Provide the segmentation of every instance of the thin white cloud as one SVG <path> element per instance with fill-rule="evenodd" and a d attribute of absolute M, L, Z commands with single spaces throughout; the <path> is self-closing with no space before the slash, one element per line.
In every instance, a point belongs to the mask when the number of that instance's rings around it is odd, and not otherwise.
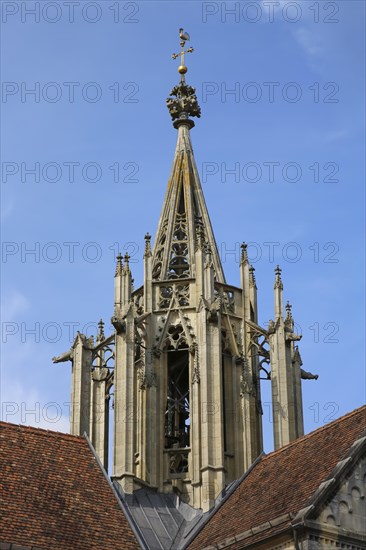
<path fill-rule="evenodd" d="M 44 357 L 44 350 L 40 349 L 38 345 L 33 342 L 21 342 L 18 334 L 2 345 L 1 362 L 1 412 L 0 417 L 3 421 L 56 431 L 69 433 L 69 422 L 70 406 L 68 400 L 57 397 L 58 393 L 54 392 L 53 397 L 50 388 L 42 387 L 39 383 L 42 377 L 34 372 L 35 367 L 39 368 L 46 363 Z M 24 305 L 23 300 L 18 296 L 16 300 L 12 300 L 13 312 L 19 311 Z"/>
<path fill-rule="evenodd" d="M 1 306 L 1 315 L 2 321 L 14 321 L 18 316 L 26 311 L 30 308 L 30 303 L 26 296 L 17 290 L 12 290 L 5 298 Z"/>
<path fill-rule="evenodd" d="M 56 431 L 69 433 L 69 425 L 68 408 L 67 404 L 59 403 L 49 401 L 44 401 L 37 388 L 25 386 L 20 380 L 15 379 L 4 383 L 3 396 L 1 403 L 1 420 L 8 422 Z"/>
<path fill-rule="evenodd" d="M 313 13 L 309 8 L 309 0 L 297 0 L 293 2 L 289 0 L 260 0 L 259 2 L 262 12 L 262 17 L 260 21 L 264 23 L 281 22 L 285 22 L 291 26 L 299 21 L 306 21 L 310 20 L 314 17 Z"/>
<path fill-rule="evenodd" d="M 325 50 L 324 43 L 320 35 L 309 28 L 303 26 L 298 28 L 293 31 L 294 36 L 298 43 L 307 55 L 312 56 L 320 56 L 324 54 Z"/>

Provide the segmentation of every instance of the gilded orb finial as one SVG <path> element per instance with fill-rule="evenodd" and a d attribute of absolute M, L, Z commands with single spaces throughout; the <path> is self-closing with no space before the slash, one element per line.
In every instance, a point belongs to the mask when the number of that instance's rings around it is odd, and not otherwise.
<path fill-rule="evenodd" d="M 178 68 L 178 72 L 181 76 L 180 83 L 171 90 L 170 97 L 166 100 L 167 106 L 173 121 L 173 124 L 177 129 L 182 121 L 191 128 L 195 125 L 189 117 L 200 117 L 201 113 L 195 92 L 195 88 L 186 84 L 185 75 L 187 73 L 188 69 L 185 64 L 184 57 L 186 53 L 191 53 L 194 51 L 192 47 L 190 47 L 185 50 L 185 44 L 190 38 L 189 34 L 180 27 L 179 32 L 181 51 L 180 53 L 173 53 L 172 57 L 174 60 L 180 57 L 180 64 Z"/>
<path fill-rule="evenodd" d="M 190 40 L 190 36 L 186 31 L 185 33 L 183 28 L 179 28 L 179 32 L 181 51 L 180 53 L 172 53 L 172 57 L 175 61 L 180 55 L 181 61 L 179 68 L 178 66 L 178 71 L 181 76 L 181 79 L 184 83 L 185 77 L 183 76 L 187 73 L 188 69 L 185 65 L 184 58 L 185 53 L 191 53 L 195 50 L 191 47 L 190 47 L 185 50 L 185 43 Z"/>

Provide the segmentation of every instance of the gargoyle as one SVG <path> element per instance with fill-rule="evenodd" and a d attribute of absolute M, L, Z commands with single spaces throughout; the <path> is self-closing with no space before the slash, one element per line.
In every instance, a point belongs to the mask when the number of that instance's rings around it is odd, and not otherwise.
<path fill-rule="evenodd" d="M 126 324 L 125 320 L 119 317 L 114 316 L 111 318 L 111 322 L 114 327 L 119 334 L 125 332 L 126 330 Z"/>
<path fill-rule="evenodd" d="M 302 339 L 302 335 L 298 335 L 294 333 L 291 332 L 286 334 L 286 340 L 291 341 L 300 341 Z"/>
<path fill-rule="evenodd" d="M 60 356 L 52 358 L 52 361 L 54 364 L 62 362 L 71 361 L 73 360 L 73 355 L 74 351 L 72 347 L 70 350 L 61 354 Z"/>
<path fill-rule="evenodd" d="M 218 313 L 221 309 L 222 305 L 222 300 L 220 296 L 217 296 L 210 306 L 209 307 L 207 318 L 208 322 L 213 323 L 217 323 L 218 319 Z"/>
<path fill-rule="evenodd" d="M 319 375 L 315 375 L 302 369 L 301 370 L 301 379 L 308 380 L 317 380 L 319 377 Z"/>

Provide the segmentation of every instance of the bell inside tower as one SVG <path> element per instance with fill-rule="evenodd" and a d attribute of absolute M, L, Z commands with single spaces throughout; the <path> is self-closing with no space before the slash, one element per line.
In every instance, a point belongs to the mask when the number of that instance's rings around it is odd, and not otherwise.
<path fill-rule="evenodd" d="M 172 350 L 167 352 L 167 398 L 165 416 L 165 449 L 184 449 L 190 446 L 190 407 L 189 384 L 189 354 L 187 350 Z M 169 468 L 171 474 L 183 473 L 188 471 L 188 462 L 184 453 L 172 455 Z"/>

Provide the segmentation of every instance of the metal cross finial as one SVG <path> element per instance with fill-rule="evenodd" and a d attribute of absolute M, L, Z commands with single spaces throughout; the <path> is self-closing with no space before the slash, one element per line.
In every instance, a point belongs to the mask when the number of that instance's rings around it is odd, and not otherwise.
<path fill-rule="evenodd" d="M 201 117 L 201 110 L 199 106 L 195 92 L 196 92 L 195 88 L 186 84 L 185 75 L 188 71 L 184 61 L 184 55 L 195 51 L 191 47 L 184 50 L 186 41 L 190 39 L 189 35 L 181 28 L 179 31 L 181 50 L 181 52 L 172 54 L 172 58 L 177 59 L 180 55 L 180 66 L 178 67 L 178 71 L 181 76 L 180 82 L 171 90 L 170 95 L 171 97 L 167 98 L 166 103 L 170 114 L 172 118 L 174 127 L 178 128 L 183 120 L 184 125 L 193 128 L 194 124 L 190 117 Z"/>
<path fill-rule="evenodd" d="M 186 32 L 184 32 L 183 28 L 179 28 L 179 32 L 181 51 L 180 53 L 173 53 L 172 56 L 173 60 L 177 59 L 180 55 L 181 61 L 181 63 L 178 69 L 178 71 L 181 76 L 181 79 L 183 83 L 185 80 L 185 76 L 184 76 L 187 72 L 188 70 L 184 62 L 184 55 L 187 53 L 191 53 L 195 50 L 191 47 L 187 48 L 187 50 L 184 50 L 186 41 L 190 41 L 190 35 Z"/>

